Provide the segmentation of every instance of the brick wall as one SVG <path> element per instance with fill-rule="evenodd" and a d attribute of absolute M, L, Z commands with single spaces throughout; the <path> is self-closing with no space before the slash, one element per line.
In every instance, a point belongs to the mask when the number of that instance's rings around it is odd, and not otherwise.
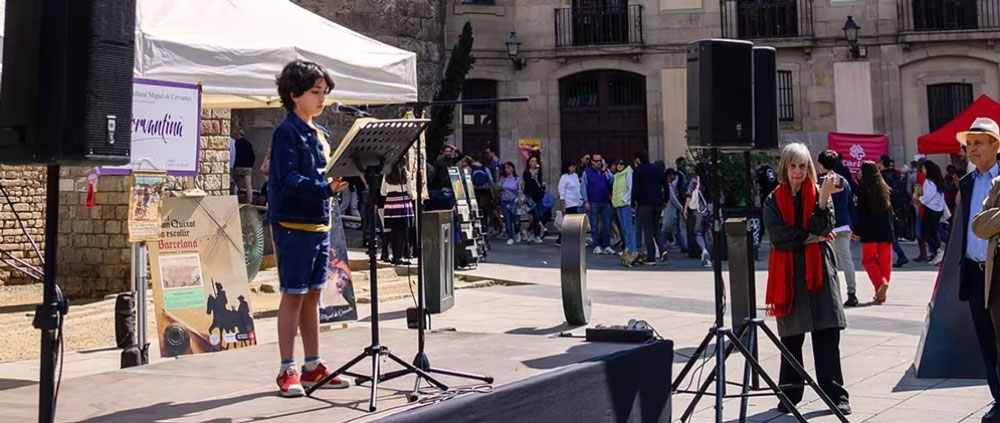
<path fill-rule="evenodd" d="M 42 264 L 32 248 L 28 237 L 24 235 L 14 216 L 15 210 L 24 222 L 26 230 L 36 242 L 40 251 L 44 252 L 43 230 L 44 226 L 46 171 L 44 167 L 32 166 L 0 166 L 0 183 L 5 189 L 13 202 L 13 209 L 7 204 L 6 199 L 0 196 L 0 241 L 0 248 L 25 261 L 40 268 Z M 0 262 L 0 284 L 16 285 L 32 283 L 34 281 L 15 270 L 13 270 Z"/>
<path fill-rule="evenodd" d="M 58 272 L 59 282 L 65 294 L 71 298 L 92 298 L 127 290 L 130 286 L 131 248 L 127 241 L 127 205 L 130 176 L 102 175 L 97 178 L 95 204 L 93 208 L 84 207 L 89 177 L 96 169 L 84 167 L 63 167 L 60 176 L 60 194 Z M 179 195 L 183 190 L 195 187 L 203 189 L 210 195 L 228 195 L 229 179 L 228 165 L 229 155 L 228 135 L 230 130 L 230 110 L 203 110 L 202 115 L 202 126 L 199 175 L 195 178 L 185 177 L 169 177 L 167 195 Z M 45 169 L 41 167 L 0 167 L 0 181 L 8 190 L 29 231 L 41 249 L 44 244 Z M 0 246 L 18 257 L 34 257 L 27 239 L 23 236 L 4 201 L 0 213 L 3 241 Z M 31 283 L 29 279 L 0 265 L 0 285 Z M 31 262 L 41 266 L 37 259 L 25 259 Z"/>

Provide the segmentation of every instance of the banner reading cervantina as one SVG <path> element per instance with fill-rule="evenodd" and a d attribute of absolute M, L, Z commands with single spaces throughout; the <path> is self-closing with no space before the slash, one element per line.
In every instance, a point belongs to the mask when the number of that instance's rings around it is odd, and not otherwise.
<path fill-rule="evenodd" d="M 224 350 L 256 344 L 237 202 L 234 196 L 218 197 L 168 198 L 163 201 L 163 220 L 159 241 L 148 243 L 157 328 L 160 337 L 161 355 L 165 357 Z"/>

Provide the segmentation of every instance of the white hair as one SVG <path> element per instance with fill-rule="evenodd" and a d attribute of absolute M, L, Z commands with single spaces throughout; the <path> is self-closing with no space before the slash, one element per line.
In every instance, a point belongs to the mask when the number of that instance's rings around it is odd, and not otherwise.
<path fill-rule="evenodd" d="M 784 184 L 789 184 L 788 175 L 788 166 L 794 163 L 801 163 L 807 165 L 807 176 L 813 183 L 817 183 L 817 174 L 808 147 L 802 143 L 796 142 L 787 144 L 781 149 L 777 175 L 779 183 Z"/>

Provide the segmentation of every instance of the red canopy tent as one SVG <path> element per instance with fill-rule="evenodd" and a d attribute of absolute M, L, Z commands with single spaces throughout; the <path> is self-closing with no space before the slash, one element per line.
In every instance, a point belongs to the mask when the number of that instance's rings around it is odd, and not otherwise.
<path fill-rule="evenodd" d="M 956 134 L 969 129 L 975 118 L 980 117 L 987 117 L 1000 122 L 1000 104 L 995 101 L 987 95 L 982 95 L 966 109 L 949 122 L 937 130 L 918 138 L 918 153 L 923 154 L 960 154 L 960 145 L 956 138 Z"/>

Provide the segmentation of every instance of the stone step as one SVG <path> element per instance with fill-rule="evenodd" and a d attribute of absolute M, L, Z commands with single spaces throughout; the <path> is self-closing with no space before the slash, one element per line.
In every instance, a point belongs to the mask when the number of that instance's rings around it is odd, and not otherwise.
<path fill-rule="evenodd" d="M 412 284 L 405 278 L 392 278 L 384 281 L 380 281 L 378 285 L 379 295 L 379 302 L 384 302 L 411 296 L 411 293 L 416 294 L 416 279 L 412 278 Z M 370 290 L 368 285 L 361 285 L 355 284 L 355 295 L 359 303 L 370 303 Z"/>
<path fill-rule="evenodd" d="M 380 267 L 377 271 L 378 282 L 398 278 L 406 279 L 408 275 L 415 281 L 417 274 L 417 270 L 416 266 L 410 266 L 409 268 L 405 266 L 388 267 Z M 360 284 L 368 285 L 370 273 L 366 267 L 364 270 L 352 271 L 352 280 L 356 286 Z"/>

